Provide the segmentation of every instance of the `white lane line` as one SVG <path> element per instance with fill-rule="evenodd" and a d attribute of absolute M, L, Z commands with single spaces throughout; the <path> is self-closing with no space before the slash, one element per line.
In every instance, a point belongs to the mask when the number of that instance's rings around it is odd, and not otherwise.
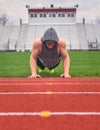
<path fill-rule="evenodd" d="M 37 86 L 41 85 L 39 86 L 50 85 L 82 85 L 80 84 L 85 85 L 100 85 L 100 83 L 84 83 L 80 82 L 76 83 L 72 82 L 74 83 L 68 83 L 70 82 L 66 83 L 56 82 L 57 83 L 48 82 L 50 83 L 45 82 L 47 83 L 43 82 L 45 83 L 0 83 L 1 86 L 22 86 L 29 85 L 27 86 L 35 85 L 39 85 Z"/>
<path fill-rule="evenodd" d="M 98 94 L 99 96 L 100 92 L 57 92 L 47 91 L 45 92 L 0 92 L 0 95 L 47 95 L 45 94 L 49 95 L 53 94 L 62 95 L 60 94 L 67 95 L 71 95 L 69 94 L 74 95 L 97 95 Z"/>
<path fill-rule="evenodd" d="M 100 112 L 56 112 L 45 111 L 41 112 L 0 112 L 0 116 L 41 116 L 43 117 L 56 116 L 70 115 L 74 115 L 78 116 L 76 115 L 81 116 L 100 116 Z"/>

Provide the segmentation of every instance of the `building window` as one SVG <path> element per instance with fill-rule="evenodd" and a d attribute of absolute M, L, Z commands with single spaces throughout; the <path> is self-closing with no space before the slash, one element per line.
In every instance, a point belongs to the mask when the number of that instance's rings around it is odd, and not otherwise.
<path fill-rule="evenodd" d="M 61 13 L 58 13 L 58 17 L 61 17 Z"/>
<path fill-rule="evenodd" d="M 33 17 L 33 14 L 30 14 L 30 17 Z"/>
<path fill-rule="evenodd" d="M 56 17 L 56 14 L 54 13 L 51 15 L 54 17 Z"/>
<path fill-rule="evenodd" d="M 71 13 L 71 17 L 74 17 L 74 13 Z"/>
<path fill-rule="evenodd" d="M 73 13 L 68 13 L 67 16 L 70 17 L 75 17 L 75 14 Z"/>
<path fill-rule="evenodd" d="M 58 13 L 58 17 L 65 17 L 65 13 Z"/>
<path fill-rule="evenodd" d="M 70 13 L 68 13 L 67 16 L 70 17 Z"/>
<path fill-rule="evenodd" d="M 65 17 L 65 13 L 62 13 L 62 17 Z"/>
<path fill-rule="evenodd" d="M 43 16 L 44 17 L 48 16 L 44 13 Z"/>
<path fill-rule="evenodd" d="M 46 14 L 45 13 L 41 13 L 40 16 L 41 17 L 46 17 Z"/>
<path fill-rule="evenodd" d="M 56 17 L 56 14 L 54 13 L 49 13 L 49 17 Z"/>
<path fill-rule="evenodd" d="M 36 12 L 35 14 L 30 14 L 30 17 L 37 17 L 37 16 Z"/>
<path fill-rule="evenodd" d="M 40 17 L 42 17 L 42 14 L 40 14 Z"/>

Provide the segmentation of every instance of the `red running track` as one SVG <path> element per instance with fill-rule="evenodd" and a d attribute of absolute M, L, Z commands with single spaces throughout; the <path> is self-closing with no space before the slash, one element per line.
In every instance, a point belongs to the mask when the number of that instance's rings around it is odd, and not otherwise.
<path fill-rule="evenodd" d="M 19 78 L 0 78 L 0 130 L 62 130 L 100 130 L 100 78 L 72 78 L 68 79 L 58 78 L 41 78 L 37 79 Z"/>

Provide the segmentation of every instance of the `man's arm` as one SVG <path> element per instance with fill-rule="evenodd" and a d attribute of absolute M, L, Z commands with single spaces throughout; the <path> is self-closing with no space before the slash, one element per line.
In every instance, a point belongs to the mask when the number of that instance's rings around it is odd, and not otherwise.
<path fill-rule="evenodd" d="M 67 50 L 65 41 L 64 40 L 60 40 L 59 43 L 59 50 L 62 57 L 63 63 L 64 73 L 60 76 L 63 77 L 67 78 L 71 77 L 69 73 L 70 65 L 70 58 Z"/>
<path fill-rule="evenodd" d="M 37 64 L 36 61 L 37 63 L 37 58 L 40 51 L 41 42 L 39 38 L 38 40 L 37 40 L 33 43 L 33 47 L 32 52 L 30 58 L 30 64 L 31 74 L 32 72 L 31 76 L 28 77 L 32 78 L 36 78 L 41 77 L 41 76 L 37 74 L 36 69 Z"/>

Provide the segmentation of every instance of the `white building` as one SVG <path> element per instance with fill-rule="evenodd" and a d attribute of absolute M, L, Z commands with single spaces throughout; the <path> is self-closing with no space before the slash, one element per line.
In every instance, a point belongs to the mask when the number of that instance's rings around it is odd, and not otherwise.
<path fill-rule="evenodd" d="M 28 8 L 28 15 L 29 21 L 29 25 L 45 25 L 43 24 L 48 25 L 58 25 L 71 24 L 76 23 L 76 7 L 63 8 L 61 7 L 57 8 L 57 7 L 55 8 L 52 4 L 50 8 L 44 8 L 46 7 L 40 8 Z"/>
<path fill-rule="evenodd" d="M 72 49 L 71 48 L 75 49 L 79 49 L 77 37 L 76 26 L 76 14 L 77 8 L 75 7 L 61 8 L 63 7 L 55 7 L 52 5 L 48 8 L 44 8 L 46 7 L 40 8 L 30 8 L 29 6 L 28 11 L 29 27 L 28 33 L 28 38 L 30 39 L 27 39 L 28 44 L 29 45 L 25 47 L 27 48 L 30 47 L 32 43 L 30 40 L 32 38 L 33 40 L 38 37 L 42 37 L 43 34 L 47 28 L 51 27 L 55 28 L 55 29 L 57 32 L 59 37 L 61 37 L 67 41 L 67 43 L 68 49 Z M 71 43 L 71 42 L 72 41 L 74 40 L 74 42 L 72 46 Z M 74 31 L 74 35 L 72 36 L 71 36 L 72 31 L 73 33 Z M 33 37 L 30 37 L 29 35 L 32 34 L 33 34 Z M 71 37 L 74 38 L 71 40 Z M 74 45 L 75 44 L 77 45 Z"/>

